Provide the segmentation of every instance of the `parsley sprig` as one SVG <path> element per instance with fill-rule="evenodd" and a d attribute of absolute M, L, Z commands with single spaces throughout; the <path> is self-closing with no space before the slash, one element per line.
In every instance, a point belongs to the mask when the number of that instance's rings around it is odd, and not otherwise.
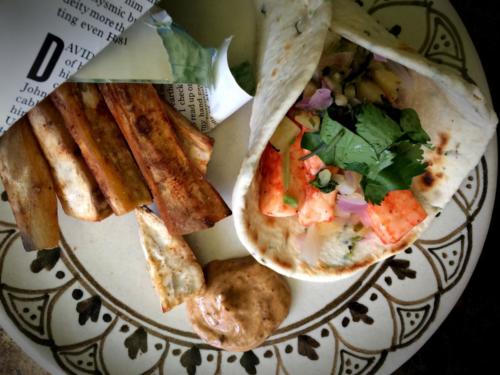
<path fill-rule="evenodd" d="M 372 203 L 379 204 L 389 191 L 409 189 L 413 177 L 424 173 L 426 166 L 423 160 L 423 154 L 422 145 L 430 146 L 430 138 L 421 125 L 418 115 L 413 109 L 391 110 L 391 116 L 381 108 L 372 104 L 362 104 L 354 109 L 355 121 L 355 131 L 350 130 L 331 118 L 326 111 L 323 117 L 320 130 L 316 132 L 309 132 L 304 134 L 301 145 L 305 149 L 310 150 L 312 155 L 317 155 L 324 163 L 360 173 L 363 177 L 361 183 L 366 199 Z"/>

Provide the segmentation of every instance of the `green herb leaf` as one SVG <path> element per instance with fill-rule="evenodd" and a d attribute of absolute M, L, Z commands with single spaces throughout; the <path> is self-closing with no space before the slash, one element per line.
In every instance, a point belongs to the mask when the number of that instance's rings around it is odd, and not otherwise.
<path fill-rule="evenodd" d="M 313 151 L 319 148 L 323 143 L 321 139 L 320 134 L 319 132 L 305 132 L 303 136 L 301 142 L 301 148 L 311 151 Z"/>
<path fill-rule="evenodd" d="M 379 108 L 372 104 L 364 104 L 360 106 L 359 111 L 356 116 L 357 120 L 356 129 L 357 133 L 372 146 L 376 153 L 379 154 L 386 149 L 402 136 L 402 132 L 398 124 Z"/>
<path fill-rule="evenodd" d="M 376 204 L 380 204 L 386 196 L 386 194 L 390 191 L 383 183 L 367 178 L 365 175 L 362 180 L 362 187 L 364 192 L 365 198 L 368 202 Z"/>
<path fill-rule="evenodd" d="M 336 121 L 332 120 L 326 113 L 321 124 L 320 136 L 323 141 L 330 141 L 325 148 L 318 155 L 325 164 L 338 166 L 347 170 L 346 165 L 355 165 L 360 169 L 364 170 L 371 165 L 377 162 L 377 156 L 372 147 L 362 138 L 346 128 Z"/>
<path fill-rule="evenodd" d="M 344 169 L 347 170 L 356 172 L 362 175 L 368 175 L 370 172 L 370 166 L 364 163 L 346 163 Z"/>
<path fill-rule="evenodd" d="M 322 122 L 319 134 L 321 139 L 325 143 L 329 143 L 335 140 L 339 135 L 341 136 L 345 129 L 340 123 L 332 119 L 327 115 L 325 115 Z"/>
<path fill-rule="evenodd" d="M 330 193 L 336 189 L 337 183 L 335 180 L 333 180 L 331 172 L 327 169 L 323 169 L 316 174 L 315 178 L 311 181 L 310 182 L 311 185 L 319 189 L 321 192 L 326 193 Z"/>
<path fill-rule="evenodd" d="M 296 208 L 298 207 L 298 203 L 297 199 L 292 196 L 288 195 L 285 195 L 283 198 L 283 202 L 288 205 L 294 208 Z"/>
<path fill-rule="evenodd" d="M 395 157 L 396 159 L 396 154 L 392 151 L 388 150 L 384 150 L 379 156 L 378 158 L 378 162 L 373 165 L 369 172 L 363 174 L 373 178 L 373 176 L 375 176 L 383 170 L 393 164 Z"/>
<path fill-rule="evenodd" d="M 419 117 L 415 110 L 411 109 L 403 109 L 401 112 L 400 125 L 406 136 L 412 141 L 416 143 L 426 144 L 430 142 L 430 138 L 429 136 L 422 127 Z"/>
<path fill-rule="evenodd" d="M 412 182 L 412 178 L 421 174 L 424 173 L 427 166 L 423 161 L 423 152 L 420 144 L 413 144 L 408 141 L 401 141 L 390 148 L 397 155 L 392 165 L 385 169 L 383 172 L 398 176 L 401 182 L 409 188 Z"/>
<path fill-rule="evenodd" d="M 366 200 L 373 203 L 378 204 L 382 201 L 387 193 L 393 190 L 405 190 L 410 188 L 413 177 L 417 176 L 425 172 L 426 165 L 423 161 L 423 152 L 419 145 L 410 143 L 409 141 L 403 141 L 396 144 L 391 147 L 391 152 L 395 155 L 392 164 L 377 173 L 372 172 L 363 178 L 362 184 Z"/>
<path fill-rule="evenodd" d="M 358 108 L 356 129 L 359 135 L 350 130 L 337 121 L 330 118 L 328 113 L 324 114 L 319 132 L 309 132 L 304 134 L 301 144 L 303 148 L 312 152 L 303 159 L 316 155 L 326 164 L 357 172 L 363 175 L 362 186 L 366 200 L 379 205 L 389 191 L 409 189 L 413 178 L 425 172 L 426 166 L 423 160 L 422 142 L 429 142 L 429 137 L 421 127 L 417 113 L 412 110 L 404 110 L 394 118 L 401 117 L 401 126 L 382 109 L 370 104 L 363 104 Z M 327 187 L 316 178 L 310 184 L 329 193 L 336 187 L 332 186 Z"/>

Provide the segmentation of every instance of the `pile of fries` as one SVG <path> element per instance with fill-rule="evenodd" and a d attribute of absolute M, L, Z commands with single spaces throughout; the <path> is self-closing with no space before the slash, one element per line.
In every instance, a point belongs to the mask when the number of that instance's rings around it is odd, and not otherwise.
<path fill-rule="evenodd" d="M 112 214 L 123 215 L 139 207 L 155 202 L 168 232 L 176 237 L 208 228 L 231 213 L 222 198 L 204 177 L 213 147 L 213 140 L 200 132 L 171 106 L 160 98 L 154 87 L 149 84 L 109 84 L 65 83 L 14 125 L 0 139 L 0 175 L 21 234 L 24 247 L 28 250 L 50 249 L 59 245 L 59 232 L 56 195 L 66 215 L 83 220 L 100 221 Z"/>

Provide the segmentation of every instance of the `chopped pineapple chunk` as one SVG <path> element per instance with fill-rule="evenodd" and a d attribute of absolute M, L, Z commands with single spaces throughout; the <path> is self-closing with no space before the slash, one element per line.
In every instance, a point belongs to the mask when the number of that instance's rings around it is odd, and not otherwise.
<path fill-rule="evenodd" d="M 316 90 L 320 88 L 315 82 L 311 81 L 309 81 L 303 91 L 303 97 L 304 99 L 312 97 Z"/>
<path fill-rule="evenodd" d="M 364 79 L 357 83 L 356 88 L 359 99 L 367 102 L 374 103 L 381 103 L 381 97 L 385 94 L 382 90 L 378 85 L 371 81 Z"/>
<path fill-rule="evenodd" d="M 385 95 L 388 100 L 392 103 L 398 100 L 399 93 L 399 89 L 401 82 L 398 76 L 391 71 L 383 68 L 381 69 L 376 69 L 371 72 L 372 77 L 375 83 L 381 88 Z"/>
<path fill-rule="evenodd" d="M 298 111 L 294 116 L 294 121 L 301 125 L 303 127 L 307 129 L 315 130 L 319 130 L 321 122 L 321 118 L 317 115 L 308 111 Z"/>
<path fill-rule="evenodd" d="M 278 126 L 270 140 L 273 147 L 279 151 L 284 151 L 288 149 L 291 144 L 295 141 L 301 130 L 290 118 L 284 117 L 280 124 Z"/>

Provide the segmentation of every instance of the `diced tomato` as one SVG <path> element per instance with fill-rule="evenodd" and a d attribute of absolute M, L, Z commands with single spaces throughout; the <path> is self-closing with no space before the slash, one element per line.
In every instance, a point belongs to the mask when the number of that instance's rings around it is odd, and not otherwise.
<path fill-rule="evenodd" d="M 288 112 L 287 117 L 289 118 L 296 124 L 306 132 L 313 132 L 319 130 L 321 121 L 321 119 L 318 115 L 314 113 L 309 111 L 293 109 L 295 110 Z"/>
<path fill-rule="evenodd" d="M 425 211 L 410 190 L 396 190 L 388 193 L 383 201 L 380 205 L 368 204 L 367 212 L 372 228 L 379 238 L 386 244 L 392 244 L 397 242 L 407 234 L 411 229 L 424 220 L 427 216 Z"/>
<path fill-rule="evenodd" d="M 259 203 L 260 210 L 264 215 L 278 217 L 283 217 L 292 216 L 297 213 L 297 209 L 290 206 L 284 203 L 285 190 L 283 178 L 283 166 L 282 155 L 269 144 L 268 144 L 261 158 L 260 165 L 260 171 L 261 177 Z"/>

